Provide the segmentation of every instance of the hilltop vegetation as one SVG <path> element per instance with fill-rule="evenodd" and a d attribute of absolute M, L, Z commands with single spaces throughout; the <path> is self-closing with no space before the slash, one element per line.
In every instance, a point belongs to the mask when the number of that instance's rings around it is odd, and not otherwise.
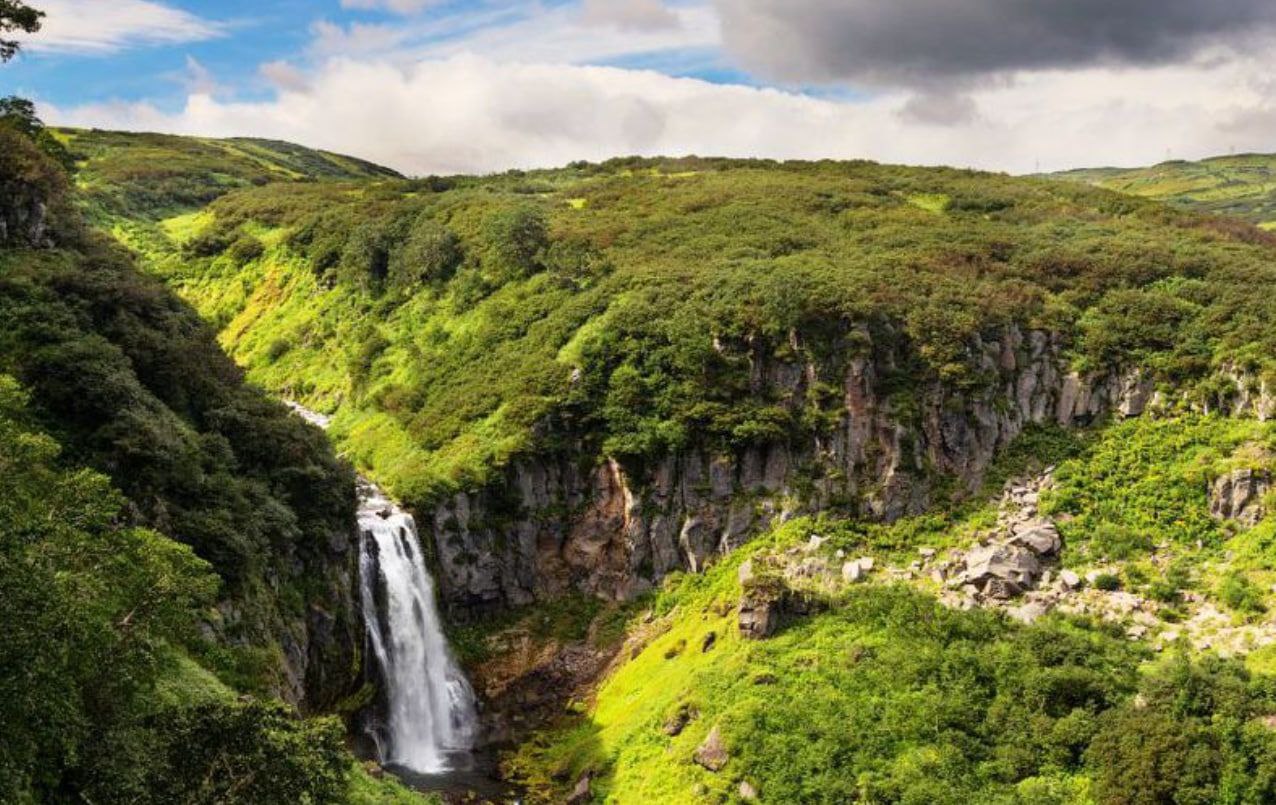
<path fill-rule="evenodd" d="M 280 182 L 397 178 L 395 171 L 355 158 L 306 148 L 281 141 L 245 138 L 221 139 L 63 128 L 50 131 L 64 146 L 75 167 L 80 198 L 100 221 L 124 218 L 150 219 L 193 207 L 200 207 L 234 189 Z"/>
<path fill-rule="evenodd" d="M 910 357 L 887 382 L 906 413 L 908 390 L 937 382 L 968 389 L 986 382 L 971 344 L 976 337 L 1011 323 L 1058 332 L 1080 371 L 1137 364 L 1198 401 L 1220 393 L 1214 375 L 1225 362 L 1262 375 L 1273 353 L 1269 299 L 1250 290 L 1272 282 L 1271 247 L 1259 230 L 1175 212 L 1150 202 L 1065 184 L 948 170 L 920 170 L 859 163 L 777 163 L 694 160 L 628 160 L 527 174 L 366 184 L 276 185 L 230 193 L 202 212 L 164 219 L 135 241 L 149 266 L 221 330 L 222 343 L 258 383 L 337 415 L 334 432 L 343 450 L 408 500 L 421 502 L 454 488 L 480 484 L 511 457 L 580 441 L 596 452 L 636 462 L 696 446 L 727 450 L 758 442 L 803 438 L 824 426 L 839 397 L 818 387 L 799 405 L 766 397 L 750 381 L 749 349 L 819 362 L 862 349 L 901 347 Z"/>
<path fill-rule="evenodd" d="M 1237 217 L 1267 229 L 1276 229 L 1276 155 L 1258 154 L 1240 154 L 1195 161 L 1172 161 L 1145 168 L 1126 169 L 1116 168 L 1081 169 L 1052 174 L 1053 178 L 1084 183 L 1112 190 L 1166 202 L 1185 209 Z"/>

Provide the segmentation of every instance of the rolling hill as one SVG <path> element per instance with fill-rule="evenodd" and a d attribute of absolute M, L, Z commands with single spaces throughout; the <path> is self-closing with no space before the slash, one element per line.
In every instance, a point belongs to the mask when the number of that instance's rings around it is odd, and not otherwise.
<path fill-rule="evenodd" d="M 1276 228 L 1276 156 L 1258 153 L 1216 157 L 1199 161 L 1172 161 L 1145 168 L 1126 169 L 1118 168 L 1080 169 L 1052 174 L 1052 178 L 1083 183 L 1116 191 L 1163 201 L 1186 209 L 1237 217 L 1268 229 Z"/>

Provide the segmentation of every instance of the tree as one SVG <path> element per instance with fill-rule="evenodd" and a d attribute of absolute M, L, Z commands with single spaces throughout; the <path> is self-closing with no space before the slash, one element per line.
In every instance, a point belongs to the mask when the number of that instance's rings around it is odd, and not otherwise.
<path fill-rule="evenodd" d="M 68 150 L 46 127 L 42 120 L 38 117 L 34 103 L 27 99 L 15 96 L 0 98 L 0 126 L 5 126 L 14 130 L 30 139 L 46 154 L 68 171 L 74 170 L 74 159 Z"/>
<path fill-rule="evenodd" d="M 22 0 L 0 0 L 0 34 L 18 31 L 33 33 L 39 30 L 44 13 L 27 6 Z M 7 62 L 17 53 L 21 46 L 18 41 L 0 37 L 0 62 Z"/>
<path fill-rule="evenodd" d="M 549 243 L 548 226 L 545 216 L 540 210 L 529 207 L 520 207 L 500 211 L 488 217 L 484 224 L 484 235 L 487 247 L 487 266 L 493 280 L 501 283 L 530 276 L 542 267 L 544 255 Z"/>

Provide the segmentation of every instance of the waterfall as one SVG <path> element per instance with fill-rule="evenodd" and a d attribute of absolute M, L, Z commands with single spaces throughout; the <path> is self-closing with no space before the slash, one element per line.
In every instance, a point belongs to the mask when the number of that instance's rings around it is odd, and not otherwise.
<path fill-rule="evenodd" d="M 391 502 L 377 487 L 360 478 L 358 522 L 361 534 L 360 571 L 361 599 L 369 640 L 381 673 L 387 707 L 385 729 L 376 736 L 381 761 L 424 774 L 437 774 L 465 766 L 475 737 L 477 722 L 474 692 L 452 656 L 441 627 L 433 583 L 425 564 L 414 519 Z M 304 419 L 326 430 L 329 419 L 289 401 L 288 406 Z"/>
<path fill-rule="evenodd" d="M 361 485 L 359 524 L 362 535 L 360 565 L 362 603 L 372 649 L 382 672 L 388 708 L 382 760 L 426 774 L 448 771 L 472 746 L 477 720 L 472 689 L 453 658 L 443 633 L 435 599 L 433 582 L 425 566 L 413 517 L 395 506 L 373 485 Z"/>

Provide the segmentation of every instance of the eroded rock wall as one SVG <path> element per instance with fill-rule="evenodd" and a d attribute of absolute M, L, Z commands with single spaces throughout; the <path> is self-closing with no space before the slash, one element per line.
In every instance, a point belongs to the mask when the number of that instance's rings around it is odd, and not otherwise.
<path fill-rule="evenodd" d="M 758 444 L 726 454 L 700 450 L 665 456 L 645 467 L 631 468 L 582 448 L 552 457 L 515 461 L 501 482 L 481 490 L 458 493 L 419 518 L 436 541 L 444 601 L 454 612 L 527 603 L 573 590 L 621 600 L 642 592 L 672 570 L 698 570 L 779 519 L 829 508 L 888 521 L 926 509 L 940 480 L 974 491 L 995 456 L 1031 423 L 1084 424 L 1103 414 L 1138 416 L 1153 399 L 1153 383 L 1138 372 L 1083 378 L 1067 371 L 1060 340 L 1045 331 L 1023 332 L 1012 326 L 970 345 L 970 363 L 979 369 L 962 384 L 934 380 L 901 388 L 900 378 L 918 375 L 906 346 L 878 347 L 866 330 L 855 331 L 822 358 L 777 359 L 773 351 L 753 342 L 740 347 L 750 360 L 753 392 L 795 408 L 808 403 L 814 390 L 836 389 L 838 399 L 831 425 L 802 440 Z M 796 332 L 782 354 L 809 356 Z"/>

